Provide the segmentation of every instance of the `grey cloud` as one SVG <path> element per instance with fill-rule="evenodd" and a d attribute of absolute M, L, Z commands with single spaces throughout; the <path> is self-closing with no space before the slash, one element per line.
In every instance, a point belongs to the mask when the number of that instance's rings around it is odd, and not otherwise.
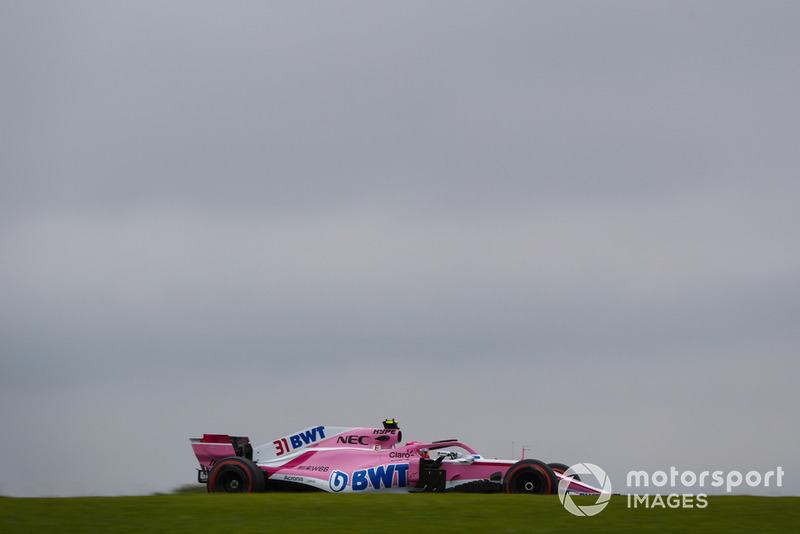
<path fill-rule="evenodd" d="M 265 440 L 310 424 L 369 424 L 389 415 L 400 418 L 408 436 L 434 440 L 454 432 L 488 454 L 507 456 L 511 439 L 551 461 L 594 461 L 616 475 L 654 457 L 690 463 L 747 463 L 755 452 L 792 470 L 797 428 L 791 425 L 798 311 L 797 182 L 798 7 L 784 3 L 492 3 L 226 3 L 140 3 L 125 7 L 85 2 L 73 4 L 4 4 L 0 9 L 0 187 L 0 374 L 4 451 L 13 446 L 8 436 L 31 435 L 31 455 L 43 456 L 52 441 L 66 454 L 113 468 L 119 459 L 84 442 L 83 435 L 118 434 L 119 454 L 143 454 L 148 464 L 138 473 L 102 478 L 47 460 L 30 483 L 15 465 L 0 460 L 0 492 L 19 495 L 144 493 L 190 481 L 194 462 L 185 440 L 190 434 L 234 430 Z M 578 419 L 591 439 L 566 444 L 557 430 Z M 125 443 L 156 433 L 161 439 L 136 451 Z M 449 413 L 459 413 L 467 428 L 448 429 Z M 552 437 L 533 432 L 542 424 L 554 428 Z M 775 446 L 763 446 L 764 433 L 780 438 Z M 578 391 L 562 400 L 564 380 Z M 740 416 L 755 430 L 742 437 Z"/>

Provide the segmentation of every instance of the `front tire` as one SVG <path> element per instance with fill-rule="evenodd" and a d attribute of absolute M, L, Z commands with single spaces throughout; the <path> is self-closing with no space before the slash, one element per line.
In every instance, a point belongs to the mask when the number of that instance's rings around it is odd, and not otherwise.
<path fill-rule="evenodd" d="M 210 473 L 207 485 L 209 493 L 243 493 L 260 492 L 264 490 L 265 480 L 263 472 L 254 462 L 243 457 L 228 457 L 220 460 L 216 463 Z"/>
<path fill-rule="evenodd" d="M 549 494 L 556 493 L 558 485 L 558 479 L 552 469 L 546 463 L 532 459 L 526 459 L 518 462 L 510 467 L 503 478 L 503 489 L 505 493 L 514 494 Z"/>
<path fill-rule="evenodd" d="M 566 464 L 560 463 L 549 463 L 548 466 L 558 475 L 564 475 L 569 468 Z M 582 479 L 577 475 L 570 475 L 574 480 L 579 481 Z"/>

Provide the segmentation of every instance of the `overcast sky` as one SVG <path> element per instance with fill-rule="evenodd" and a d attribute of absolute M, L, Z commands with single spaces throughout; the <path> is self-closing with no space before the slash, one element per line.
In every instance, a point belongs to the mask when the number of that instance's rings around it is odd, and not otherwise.
<path fill-rule="evenodd" d="M 797 458 L 800 355 L 800 4 L 792 1 L 538 2 L 18 2 L 0 0 L 0 494 L 18 496 L 147 494 L 193 482 L 196 463 L 187 439 L 209 432 L 248 435 L 257 445 L 311 425 L 372 426 L 395 416 L 408 440 L 459 438 L 486 456 L 538 458 L 547 461 L 596 463 L 622 489 L 626 472 L 636 469 L 786 470 L 782 488 L 752 489 L 751 493 L 800 495 L 800 462 Z"/>

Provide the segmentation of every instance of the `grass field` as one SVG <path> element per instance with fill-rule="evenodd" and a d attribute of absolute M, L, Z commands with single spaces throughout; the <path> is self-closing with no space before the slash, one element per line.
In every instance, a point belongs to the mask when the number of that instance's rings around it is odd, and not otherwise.
<path fill-rule="evenodd" d="M 0 498 L 0 533 L 54 532 L 58 534 L 102 532 L 234 532 L 379 532 L 403 533 L 484 531 L 499 532 L 631 532 L 652 531 L 715 532 L 800 532 L 800 498 L 728 496 L 709 497 L 706 509 L 628 508 L 626 496 L 614 496 L 604 511 L 594 517 L 574 517 L 566 511 L 555 496 L 432 494 L 406 495 L 371 494 L 361 495 L 333 494 L 259 494 L 233 495 L 186 494 L 139 497 L 54 498 L 44 499 Z M 597 498 L 587 497 L 584 504 L 593 504 Z"/>

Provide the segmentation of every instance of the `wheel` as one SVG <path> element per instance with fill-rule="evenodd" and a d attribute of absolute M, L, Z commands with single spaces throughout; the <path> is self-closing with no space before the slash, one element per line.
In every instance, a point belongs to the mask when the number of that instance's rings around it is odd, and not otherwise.
<path fill-rule="evenodd" d="M 265 480 L 263 472 L 254 462 L 243 457 L 227 457 L 216 462 L 209 475 L 207 485 L 209 493 L 239 493 L 260 492 L 264 490 Z"/>
<path fill-rule="evenodd" d="M 552 469 L 546 464 L 540 461 L 531 459 L 526 459 L 518 462 L 511 466 L 506 473 L 503 479 L 503 489 L 505 493 L 516 494 L 547 494 L 556 493 L 558 485 L 558 479 Z"/>
<path fill-rule="evenodd" d="M 565 464 L 561 463 L 549 463 L 548 466 L 558 475 L 563 475 L 567 471 L 569 467 Z M 571 475 L 571 479 L 572 478 L 577 481 L 581 480 L 578 475 Z"/>
<path fill-rule="evenodd" d="M 209 474 L 207 485 L 209 493 L 241 493 L 260 492 L 264 490 L 265 478 L 262 470 L 252 461 L 242 457 L 229 457 L 218 460 Z"/>

